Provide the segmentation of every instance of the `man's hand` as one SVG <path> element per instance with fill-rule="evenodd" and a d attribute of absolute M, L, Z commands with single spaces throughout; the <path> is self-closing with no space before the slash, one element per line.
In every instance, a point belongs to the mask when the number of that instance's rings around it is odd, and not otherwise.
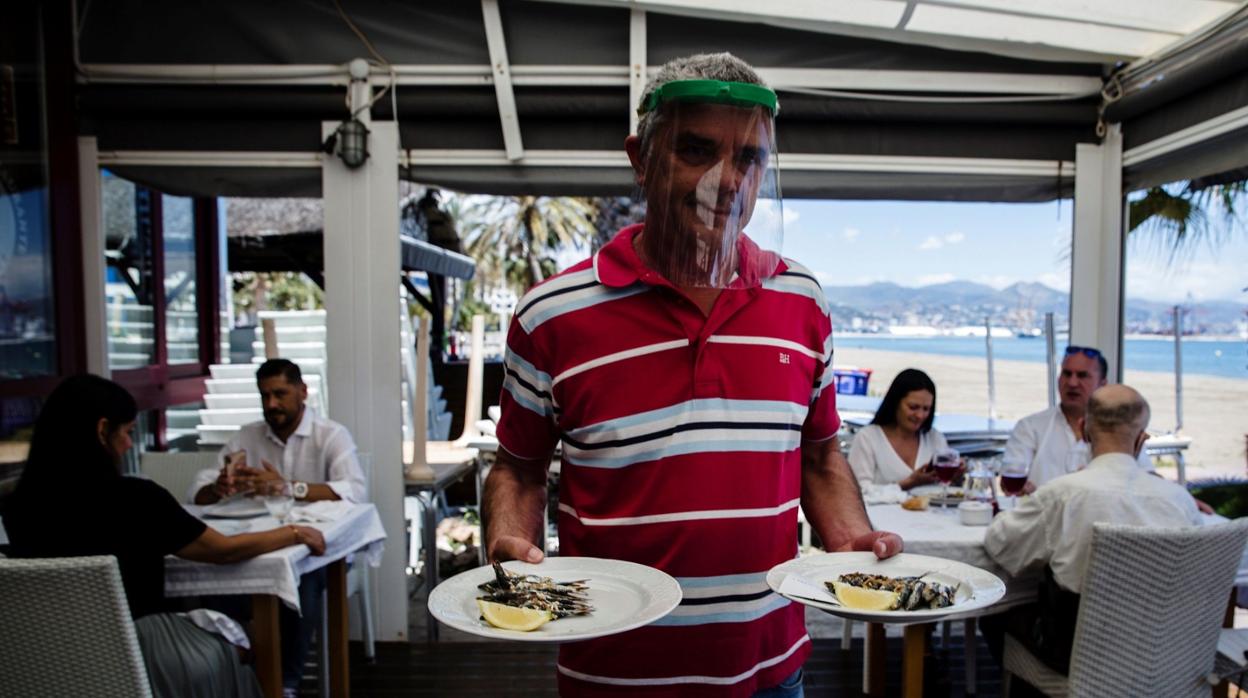
<path fill-rule="evenodd" d="M 904 548 L 904 543 L 900 536 L 894 533 L 883 531 L 874 531 L 858 536 L 851 541 L 848 547 L 848 551 L 872 551 L 878 559 L 885 559 L 902 552 Z M 842 548 L 842 552 L 847 551 Z"/>
<path fill-rule="evenodd" d="M 1211 515 L 1215 513 L 1214 509 L 1210 505 L 1195 497 L 1192 499 L 1201 513 L 1207 515 Z"/>
<path fill-rule="evenodd" d="M 540 563 L 544 558 L 544 554 L 539 548 L 527 540 L 516 536 L 501 535 L 488 546 L 488 557 L 491 562 L 496 561 L 519 560 L 532 563 Z"/>
<path fill-rule="evenodd" d="M 1036 485 L 1032 480 L 1027 480 L 1024 484 L 1024 486 L 1020 494 L 1023 495 L 1029 495 L 1033 493 L 1038 489 Z"/>
<path fill-rule="evenodd" d="M 261 460 L 262 469 L 258 470 L 245 466 L 236 466 L 234 478 L 237 489 L 248 489 L 261 493 L 266 492 L 273 483 L 285 482 L 285 480 L 274 466 L 266 460 Z"/>

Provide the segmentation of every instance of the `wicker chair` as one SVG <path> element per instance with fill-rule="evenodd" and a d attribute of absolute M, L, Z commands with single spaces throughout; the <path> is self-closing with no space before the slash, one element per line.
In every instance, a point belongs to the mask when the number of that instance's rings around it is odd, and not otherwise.
<path fill-rule="evenodd" d="M 1248 519 L 1216 525 L 1187 528 L 1148 528 L 1099 523 L 1094 526 L 1089 564 L 1081 599 L 1068 677 L 1051 670 L 1007 634 L 1004 650 L 1005 679 L 1004 694 L 1008 696 L 1012 676 L 1018 676 L 1050 696 L 1164 696 L 1168 698 L 1207 696 L 1226 600 L 1248 538 Z"/>
<path fill-rule="evenodd" d="M 0 654 L 4 663 L 0 674 L 0 695 L 12 698 L 55 696 L 92 696 L 96 698 L 132 698 L 152 695 L 141 651 L 116 560 L 110 556 L 33 559 L 0 559 L 0 618 L 4 618 L 4 630 L 0 634 Z"/>

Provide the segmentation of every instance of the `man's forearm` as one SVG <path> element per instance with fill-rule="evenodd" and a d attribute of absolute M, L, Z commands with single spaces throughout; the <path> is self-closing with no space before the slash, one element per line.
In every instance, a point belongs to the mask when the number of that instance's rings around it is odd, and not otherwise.
<path fill-rule="evenodd" d="M 807 520 L 822 541 L 826 550 L 834 551 L 847 545 L 856 537 L 873 530 L 864 506 L 857 481 L 848 463 L 840 452 L 838 439 L 834 438 L 824 442 L 802 444 L 802 483 L 801 504 Z"/>
<path fill-rule="evenodd" d="M 482 516 L 486 526 L 485 537 L 487 551 L 493 552 L 495 543 L 501 536 L 514 536 L 528 541 L 536 546 L 542 538 L 543 514 L 546 504 L 546 472 L 549 461 L 540 464 L 516 459 L 500 449 L 496 460 L 484 485 L 482 509 Z"/>

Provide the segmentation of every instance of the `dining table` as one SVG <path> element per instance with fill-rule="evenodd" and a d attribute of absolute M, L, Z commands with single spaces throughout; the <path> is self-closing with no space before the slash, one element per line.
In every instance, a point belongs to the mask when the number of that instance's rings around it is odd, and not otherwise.
<path fill-rule="evenodd" d="M 978 618 L 1003 612 L 1036 600 L 1042 574 L 1038 571 L 1014 577 L 994 562 L 985 549 L 984 542 L 988 526 L 962 525 L 956 508 L 931 504 L 928 509 L 915 511 L 904 509 L 896 501 L 867 504 L 867 514 L 874 528 L 897 533 L 903 539 L 906 552 L 939 557 L 966 563 L 993 573 L 1005 582 L 1006 592 L 1002 599 L 992 606 L 974 611 L 946 616 L 940 622 L 963 621 L 968 648 L 966 652 L 968 693 L 973 692 L 975 670 L 973 645 Z M 934 623 L 912 623 L 903 626 L 902 694 L 907 698 L 917 698 L 923 696 L 923 670 L 928 638 Z M 864 648 L 864 693 L 873 696 L 884 695 L 886 634 L 883 625 L 868 623 Z M 1248 587 L 1248 548 L 1241 559 L 1235 582 L 1236 587 Z M 1228 520 L 1217 515 L 1206 515 L 1206 525 Z"/>
<path fill-rule="evenodd" d="M 314 556 L 306 545 L 293 545 L 238 563 L 220 565 L 196 562 L 170 556 L 165 560 L 165 592 L 168 597 L 224 595 L 245 595 L 251 598 L 253 616 L 252 643 L 256 673 L 265 697 L 280 698 L 282 691 L 279 603 L 300 611 L 299 583 L 303 574 L 327 567 L 327 606 L 330 694 L 336 697 L 349 696 L 347 589 L 348 564 L 380 565 L 386 533 L 374 504 L 339 501 L 321 501 L 293 507 L 286 521 L 320 529 L 326 542 L 326 553 Z M 284 524 L 267 515 L 250 518 L 210 518 L 201 506 L 185 505 L 186 509 L 225 534 L 265 531 Z"/>

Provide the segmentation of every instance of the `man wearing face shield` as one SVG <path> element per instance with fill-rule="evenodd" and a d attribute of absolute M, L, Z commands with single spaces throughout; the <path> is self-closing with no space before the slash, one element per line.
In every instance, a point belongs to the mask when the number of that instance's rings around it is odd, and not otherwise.
<path fill-rule="evenodd" d="M 684 600 L 668 617 L 635 631 L 561 647 L 558 669 L 562 696 L 801 696 L 801 666 L 810 651 L 802 607 L 768 591 L 766 571 L 796 555 L 798 505 L 829 550 L 869 550 L 884 558 L 902 551 L 897 535 L 871 530 L 852 472 L 838 450 L 830 316 L 820 285 L 807 270 L 779 255 L 783 217 L 775 168 L 774 119 L 778 100 L 748 65 L 727 53 L 680 58 L 664 65 L 644 92 L 638 134 L 624 143 L 648 208 L 645 222 L 623 228 L 599 253 L 530 291 L 519 304 L 508 335 L 498 457 L 485 486 L 486 544 L 491 559 L 539 561 L 547 471 L 556 443 L 563 443 L 558 520 L 561 554 L 630 560 L 662 569 L 681 582 Z"/>

